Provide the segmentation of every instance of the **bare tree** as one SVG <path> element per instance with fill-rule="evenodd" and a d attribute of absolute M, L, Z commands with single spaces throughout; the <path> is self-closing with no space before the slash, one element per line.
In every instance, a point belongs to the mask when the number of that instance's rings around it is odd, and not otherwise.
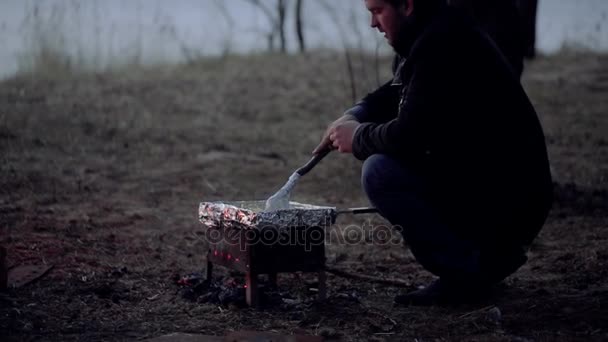
<path fill-rule="evenodd" d="M 285 30 L 286 8 L 286 4 L 285 0 L 277 0 L 277 12 L 278 16 L 277 25 L 277 30 L 279 34 L 280 38 L 280 44 L 281 42 L 280 48 L 282 53 L 286 53 L 286 41 Z"/>
<path fill-rule="evenodd" d="M 276 12 L 271 9 L 266 3 L 260 0 L 244 0 L 260 9 L 267 18 L 271 25 L 271 29 L 267 35 L 269 50 L 274 51 L 274 42 L 277 35 L 279 36 L 280 42 L 280 52 L 287 52 L 286 44 L 285 25 L 287 5 L 286 0 L 276 0 Z"/>
<path fill-rule="evenodd" d="M 214 5 L 218 8 L 221 15 L 225 19 L 228 26 L 228 34 L 226 37 L 222 51 L 222 55 L 227 55 L 231 50 L 233 35 L 233 28 L 237 25 L 234 19 L 227 8 L 223 0 L 214 0 Z"/>
<path fill-rule="evenodd" d="M 274 50 L 274 43 L 275 31 L 274 27 L 275 17 L 273 11 L 269 8 L 264 3 L 259 0 L 244 0 L 259 8 L 264 14 L 270 22 L 272 27 L 271 31 L 267 33 L 268 47 L 270 51 Z"/>
<path fill-rule="evenodd" d="M 306 49 L 306 45 L 305 42 L 303 29 L 302 12 L 303 1 L 301 0 L 296 0 L 295 11 L 294 10 L 295 23 L 296 27 L 295 27 L 298 40 L 299 51 L 303 53 Z"/>
<path fill-rule="evenodd" d="M 351 92 L 351 96 L 353 103 L 357 101 L 357 91 L 353 60 L 348 43 L 348 39 L 345 30 L 340 23 L 339 11 L 329 3 L 332 3 L 329 1 L 323 1 L 319 3 L 324 9 L 325 11 L 336 25 L 337 28 L 340 35 L 345 57 L 348 75 L 350 83 Z"/>

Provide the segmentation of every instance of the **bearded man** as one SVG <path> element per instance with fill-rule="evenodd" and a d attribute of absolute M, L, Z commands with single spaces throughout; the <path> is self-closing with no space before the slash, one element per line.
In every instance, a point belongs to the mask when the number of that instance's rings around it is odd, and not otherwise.
<path fill-rule="evenodd" d="M 550 209 L 552 198 L 552 184 L 543 132 L 535 111 L 511 66 L 489 37 L 463 12 L 445 5 L 443 0 L 364 0 L 371 15 L 371 27 L 380 31 L 399 56 L 392 80 L 364 98 L 329 126 L 314 154 L 329 146 L 363 160 L 362 185 L 366 195 L 382 216 L 398 229 L 418 262 L 439 278 L 424 289 L 397 296 L 394 300 L 400 304 L 427 304 L 473 300 L 522 266 L 527 260 L 527 249 L 542 227 Z"/>

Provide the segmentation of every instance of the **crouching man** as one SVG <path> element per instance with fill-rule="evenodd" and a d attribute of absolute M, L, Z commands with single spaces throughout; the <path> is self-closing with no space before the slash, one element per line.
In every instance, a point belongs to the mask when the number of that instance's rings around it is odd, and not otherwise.
<path fill-rule="evenodd" d="M 543 132 L 534 109 L 509 63 L 487 36 L 462 11 L 445 6 L 443 0 L 364 0 L 371 15 L 371 26 L 381 32 L 400 57 L 394 69 L 394 78 L 366 97 L 329 126 L 315 153 L 330 145 L 363 161 L 362 186 L 370 201 L 390 223 L 400 229 L 405 241 L 420 264 L 440 278 L 424 289 L 395 297 L 396 303 L 420 305 L 473 299 L 514 272 L 527 261 L 526 250 L 542 227 L 550 209 L 552 198 L 552 184 Z"/>

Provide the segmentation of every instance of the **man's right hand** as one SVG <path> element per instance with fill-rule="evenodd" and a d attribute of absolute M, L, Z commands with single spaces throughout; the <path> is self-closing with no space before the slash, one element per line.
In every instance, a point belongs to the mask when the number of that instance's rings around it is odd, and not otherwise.
<path fill-rule="evenodd" d="M 312 154 L 315 155 L 324 149 L 328 147 L 333 149 L 332 143 L 330 139 L 330 131 L 336 126 L 342 123 L 349 121 L 354 121 L 359 122 L 353 115 L 347 115 L 342 116 L 330 124 L 324 133 L 320 143 L 313 151 Z"/>

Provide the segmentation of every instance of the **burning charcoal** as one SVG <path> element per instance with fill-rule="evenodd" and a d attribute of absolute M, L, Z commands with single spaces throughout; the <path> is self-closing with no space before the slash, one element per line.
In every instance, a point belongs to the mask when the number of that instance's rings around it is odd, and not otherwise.
<path fill-rule="evenodd" d="M 253 211 L 226 204 L 218 203 L 201 203 L 199 207 L 199 220 L 208 228 L 216 228 L 222 225 L 231 225 L 236 224 L 245 226 L 250 226 L 257 215 Z"/>
<path fill-rule="evenodd" d="M 216 202 L 202 202 L 199 206 L 199 211 L 198 213 L 200 222 L 208 228 L 231 227 L 237 227 L 247 229 L 251 229 L 257 227 L 301 227 L 305 226 L 310 227 L 314 226 L 325 227 L 334 223 L 336 218 L 335 208 L 323 207 L 315 206 L 293 202 L 290 203 L 291 207 L 287 210 L 269 211 L 264 211 L 264 204 L 256 202 L 235 202 L 231 204 Z"/>

